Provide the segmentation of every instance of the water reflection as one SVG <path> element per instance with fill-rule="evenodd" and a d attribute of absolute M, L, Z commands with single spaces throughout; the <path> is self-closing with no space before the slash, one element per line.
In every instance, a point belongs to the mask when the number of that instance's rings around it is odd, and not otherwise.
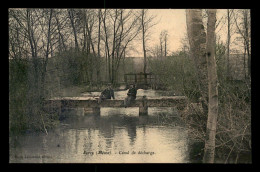
<path fill-rule="evenodd" d="M 127 122 L 126 124 L 127 132 L 128 130 L 128 135 L 130 139 L 130 145 L 133 146 L 135 141 L 136 135 L 136 125 L 137 125 L 135 120 L 133 118 L 129 118 L 126 122 Z"/>
<path fill-rule="evenodd" d="M 40 134 L 39 135 L 31 134 L 25 136 L 21 136 L 17 139 L 19 143 L 11 146 L 10 157 L 10 162 L 53 162 L 57 163 L 62 162 L 77 162 L 75 163 L 90 162 L 94 163 L 103 162 L 134 162 L 138 163 L 155 162 L 164 162 L 179 163 L 188 162 L 187 151 L 187 140 L 186 131 L 181 128 L 169 126 L 155 125 L 154 121 L 158 118 L 154 116 L 146 116 L 140 117 L 119 115 L 105 116 L 88 115 L 79 119 L 72 118 L 64 120 L 59 128 L 53 131 L 50 131 L 48 135 Z M 107 152 L 111 154 L 98 154 L 101 152 L 105 153 Z M 20 156 L 24 158 L 16 158 Z"/>
<path fill-rule="evenodd" d="M 101 108 L 101 115 L 99 116 L 89 113 L 84 116 L 77 116 L 75 110 L 64 111 L 60 126 L 52 131 L 48 131 L 49 135 L 41 134 L 36 134 L 30 133 L 10 140 L 10 162 L 57 163 L 183 163 L 190 162 L 189 155 L 187 131 L 180 121 L 178 114 L 174 108 L 148 108 L 149 116 L 138 116 L 139 111 L 138 108 Z M 138 90 L 138 95 L 158 96 L 162 94 L 155 91 L 143 90 Z M 115 97 L 120 98 L 125 97 L 126 91 L 115 92 Z M 95 96 L 100 94 L 93 92 L 89 95 Z"/>

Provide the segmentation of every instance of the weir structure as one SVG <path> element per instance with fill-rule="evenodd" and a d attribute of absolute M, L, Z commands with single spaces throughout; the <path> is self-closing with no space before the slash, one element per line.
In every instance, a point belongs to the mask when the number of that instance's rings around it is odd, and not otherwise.
<path fill-rule="evenodd" d="M 148 88 L 156 89 L 160 89 L 164 88 L 164 86 L 160 80 L 160 76 L 161 77 L 163 76 L 161 75 L 150 73 L 145 73 L 139 72 L 141 73 L 128 73 L 124 74 L 124 84 L 126 85 L 126 89 L 128 89 L 130 84 L 135 83 L 137 88 L 147 89 Z"/>
<path fill-rule="evenodd" d="M 105 107 L 124 107 L 124 99 L 112 99 L 102 101 L 99 105 L 97 101 L 98 97 L 56 97 L 45 101 L 47 109 L 49 108 L 49 110 L 54 107 L 67 108 L 81 108 L 84 112 L 84 108 L 92 108 L 94 113 L 98 115 L 100 115 L 100 108 Z M 167 96 L 155 97 L 137 96 L 135 101 L 127 107 L 139 107 L 139 116 L 144 115 L 148 115 L 148 107 L 176 107 L 178 111 L 182 111 L 186 107 L 187 101 L 187 97 L 183 96 Z"/>

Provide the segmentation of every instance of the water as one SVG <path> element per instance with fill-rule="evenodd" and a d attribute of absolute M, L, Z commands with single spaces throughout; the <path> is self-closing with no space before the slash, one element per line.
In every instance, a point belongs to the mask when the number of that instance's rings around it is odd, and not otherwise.
<path fill-rule="evenodd" d="M 101 108 L 101 115 L 99 116 L 89 113 L 84 116 L 80 116 L 72 115 L 77 111 L 69 111 L 70 116 L 60 122 L 60 126 L 51 131 L 47 135 L 43 133 L 32 133 L 10 139 L 10 162 L 23 163 L 114 163 L 186 163 L 191 162 L 189 155 L 189 140 L 187 130 L 180 118 L 178 112 L 175 108 L 149 108 L 148 111 L 149 116 L 138 117 L 138 108 Z M 138 90 L 138 96 L 160 96 L 164 93 L 151 90 Z M 126 91 L 115 92 L 116 98 L 125 97 Z M 83 94 L 82 96 L 93 96 L 101 94 L 97 92 Z"/>

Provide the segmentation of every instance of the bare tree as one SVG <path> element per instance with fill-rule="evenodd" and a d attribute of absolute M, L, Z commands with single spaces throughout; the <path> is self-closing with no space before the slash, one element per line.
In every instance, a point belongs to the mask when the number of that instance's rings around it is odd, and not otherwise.
<path fill-rule="evenodd" d="M 227 51 L 226 55 L 227 63 L 227 78 L 230 79 L 230 64 L 229 60 L 230 50 L 230 41 L 231 37 L 230 32 L 230 24 L 231 26 L 230 21 L 232 13 L 232 10 L 228 9 L 227 10 L 227 28 L 228 26 L 227 35 Z"/>
<path fill-rule="evenodd" d="M 218 101 L 217 78 L 216 67 L 215 52 L 216 40 L 215 36 L 216 14 L 216 9 L 211 9 L 207 11 L 208 22 L 207 27 L 207 36 L 203 27 L 202 16 L 202 10 L 186 10 L 187 24 L 187 30 L 190 44 L 191 52 L 192 57 L 199 62 L 195 63 L 197 68 L 200 73 L 197 72 L 200 84 L 200 89 L 204 103 L 204 114 L 208 114 L 205 143 L 203 162 L 208 163 L 214 163 L 215 143 L 215 139 L 217 122 L 218 108 Z M 209 107 L 205 110 L 205 106 Z"/>
<path fill-rule="evenodd" d="M 207 56 L 208 78 L 208 91 L 209 95 L 208 112 L 207 128 L 206 133 L 206 139 L 204 153 L 203 162 L 206 163 L 214 163 L 215 147 L 216 127 L 217 127 L 218 105 L 218 86 L 217 81 L 218 83 L 216 68 L 215 51 L 216 43 L 215 34 L 216 14 L 216 10 L 214 9 L 209 9 L 208 11 L 208 15 L 207 36 L 207 43 L 206 52 Z"/>
<path fill-rule="evenodd" d="M 187 30 L 190 44 L 191 52 L 193 59 L 197 61 L 196 66 L 199 72 L 197 76 L 198 76 L 200 84 L 200 89 L 204 103 L 204 115 L 208 114 L 205 145 L 204 153 L 203 162 L 208 163 L 214 163 L 215 142 L 216 128 L 217 124 L 218 104 L 217 78 L 216 68 L 215 53 L 215 47 L 216 43 L 215 34 L 216 14 L 216 10 L 212 9 L 207 12 L 208 19 L 207 30 L 207 36 L 203 27 L 202 16 L 202 10 L 186 10 L 187 26 Z M 205 106 L 209 106 L 206 110 Z"/>
<path fill-rule="evenodd" d="M 168 38 L 169 34 L 168 36 L 168 32 L 167 29 L 164 33 L 164 48 L 165 46 L 164 51 L 164 55 L 166 58 L 167 54 L 167 44 Z"/>
<path fill-rule="evenodd" d="M 110 67 L 111 69 L 110 64 L 110 54 L 108 40 L 109 42 L 108 38 L 109 40 L 109 35 L 106 21 L 107 15 L 107 9 L 105 9 L 103 14 L 102 15 L 102 19 L 104 31 L 104 36 L 105 52 L 106 64 L 107 68 L 106 68 L 108 72 L 107 71 L 110 82 L 111 80 L 111 72 Z"/>
<path fill-rule="evenodd" d="M 160 56 L 162 60 L 163 54 L 163 32 L 160 33 L 160 39 L 159 37 L 160 43 Z"/>
<path fill-rule="evenodd" d="M 166 57 L 167 55 L 167 49 L 168 37 L 169 35 L 167 30 L 163 30 L 162 32 L 161 30 L 160 37 L 160 45 L 161 57 L 164 57 L 162 56 Z"/>
<path fill-rule="evenodd" d="M 41 115 L 42 123 L 43 121 L 43 126 L 47 134 L 47 131 L 43 119 L 42 114 L 39 114 L 37 106 L 41 104 L 44 97 L 45 78 L 49 56 L 52 55 L 55 49 L 55 45 L 58 41 L 54 41 L 55 35 L 55 25 L 53 25 L 53 9 L 15 9 L 10 11 L 10 15 L 14 18 L 13 22 L 17 23 L 21 29 L 20 32 L 23 36 L 23 41 L 26 43 L 21 43 L 19 38 L 18 40 L 20 45 L 17 47 L 22 47 L 29 50 L 31 56 L 27 59 L 31 59 L 28 62 L 32 61 L 32 66 L 30 62 L 29 66 L 32 70 L 28 76 L 28 84 L 31 89 L 29 90 L 31 98 L 29 103 L 33 104 L 29 108 L 29 113 L 33 115 L 35 119 L 39 117 L 36 115 Z M 23 45 L 29 45 L 27 47 Z M 21 52 L 21 48 L 19 51 Z"/>
<path fill-rule="evenodd" d="M 75 23 L 76 16 L 75 18 L 75 13 L 74 9 L 67 9 L 69 18 L 71 23 L 72 28 L 74 36 L 75 46 L 76 50 L 79 50 L 79 46 L 78 41 L 76 28 Z"/>
<path fill-rule="evenodd" d="M 65 43 L 64 33 L 63 35 L 62 31 L 64 27 L 64 20 L 60 21 L 61 20 L 59 14 L 60 16 L 61 11 L 58 11 L 57 9 L 55 10 L 54 11 L 54 16 L 57 28 L 58 36 L 59 46 L 59 50 L 60 52 L 62 51 L 66 51 L 67 49 L 67 47 Z"/>
<path fill-rule="evenodd" d="M 157 24 L 153 21 L 156 16 L 153 15 L 149 16 L 148 15 L 148 10 L 146 9 L 142 9 L 141 12 L 141 18 L 142 34 L 143 51 L 144 57 L 144 65 L 143 72 L 146 73 L 147 65 L 147 53 L 146 46 L 148 45 L 146 45 L 148 40 L 151 35 L 151 33 L 149 32 L 152 27 Z M 146 79 L 145 77 L 145 81 L 146 83 Z"/>
<path fill-rule="evenodd" d="M 19 16 L 21 17 L 24 15 L 19 15 L 19 11 L 13 9 L 9 9 L 9 53 L 10 59 L 19 60 L 24 58 L 28 58 L 27 54 L 29 53 L 28 45 L 26 32 L 26 27 L 23 23 L 19 17 Z"/>
<path fill-rule="evenodd" d="M 156 44 L 158 45 L 154 45 L 150 50 L 150 52 L 151 56 L 156 57 L 158 57 L 156 58 L 160 57 L 161 52 L 160 49 L 160 45 Z"/>
<path fill-rule="evenodd" d="M 251 78 L 251 29 L 250 10 L 248 9 L 242 9 L 244 10 L 239 10 L 237 15 L 234 15 L 234 18 L 235 22 L 238 32 L 242 38 L 243 39 L 243 43 L 245 48 L 245 51 L 248 57 L 248 77 Z M 240 18 L 240 22 L 238 18 L 239 12 L 240 12 L 242 16 Z"/>
<path fill-rule="evenodd" d="M 108 65 L 108 70 L 109 78 L 110 82 L 115 83 L 116 81 L 117 71 L 119 67 L 120 62 L 123 57 L 125 50 L 136 37 L 141 30 L 141 26 L 138 24 L 139 18 L 140 20 L 140 15 L 135 15 L 133 11 L 133 10 L 116 9 L 112 10 L 106 10 L 106 8 L 102 16 L 102 19 L 104 27 L 104 41 L 106 49 L 106 54 Z"/>
<path fill-rule="evenodd" d="M 182 46 L 182 50 L 184 53 L 189 52 L 189 41 L 187 33 L 185 33 L 183 38 L 181 40 Z"/>
<path fill-rule="evenodd" d="M 100 50 L 101 38 L 101 27 L 102 17 L 101 19 L 102 13 L 101 9 L 99 9 L 98 12 L 98 36 L 97 51 L 97 59 L 96 57 L 97 61 L 97 79 L 99 83 L 101 81 L 100 70 L 101 57 L 100 52 L 101 54 Z"/>

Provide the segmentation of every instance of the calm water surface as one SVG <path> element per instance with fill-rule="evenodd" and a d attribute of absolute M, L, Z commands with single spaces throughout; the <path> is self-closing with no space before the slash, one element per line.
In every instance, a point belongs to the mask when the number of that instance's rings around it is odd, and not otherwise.
<path fill-rule="evenodd" d="M 43 133 L 38 134 L 34 133 L 29 133 L 25 135 L 10 139 L 10 162 L 51 163 L 186 163 L 190 162 L 189 153 L 189 141 L 186 128 L 180 118 L 178 112 L 175 108 L 149 108 L 148 111 L 149 116 L 138 117 L 138 108 L 101 108 L 101 115 L 97 116 L 88 112 L 83 116 L 77 116 L 77 110 L 64 111 L 66 118 L 60 122 L 60 126 L 52 131 L 49 131 L 47 135 Z M 163 92 L 148 90 L 138 90 L 138 96 L 162 96 Z M 115 92 L 116 98 L 122 98 L 126 96 L 126 91 Z M 98 92 L 81 94 L 84 96 L 95 96 L 101 94 Z"/>

